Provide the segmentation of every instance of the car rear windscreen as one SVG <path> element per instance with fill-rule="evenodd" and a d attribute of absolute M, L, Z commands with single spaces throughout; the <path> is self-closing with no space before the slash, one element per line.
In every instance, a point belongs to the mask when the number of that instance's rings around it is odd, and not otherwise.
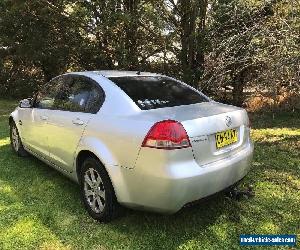
<path fill-rule="evenodd" d="M 124 91 L 139 107 L 140 109 L 145 110 L 168 107 L 172 107 L 176 106 L 193 104 L 197 103 L 206 102 L 209 100 L 207 98 L 189 87 L 184 85 L 179 82 L 166 77 L 154 76 L 129 76 L 125 77 L 108 77 L 112 81 Z"/>

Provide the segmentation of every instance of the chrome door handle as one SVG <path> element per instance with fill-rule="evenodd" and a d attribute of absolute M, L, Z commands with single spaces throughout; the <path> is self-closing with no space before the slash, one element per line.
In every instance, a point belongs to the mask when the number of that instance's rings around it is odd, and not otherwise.
<path fill-rule="evenodd" d="M 42 116 L 41 114 L 40 119 L 46 121 L 44 120 L 48 120 L 48 117 L 43 115 Z"/>
<path fill-rule="evenodd" d="M 78 118 L 74 120 L 72 120 L 73 124 L 78 125 L 83 125 L 84 123 L 84 121 L 83 121 Z"/>

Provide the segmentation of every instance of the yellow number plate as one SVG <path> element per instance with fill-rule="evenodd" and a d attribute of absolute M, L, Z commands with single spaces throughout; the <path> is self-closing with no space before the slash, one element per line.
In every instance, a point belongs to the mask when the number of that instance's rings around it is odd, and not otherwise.
<path fill-rule="evenodd" d="M 236 142 L 238 141 L 238 134 L 236 130 L 234 129 L 230 129 L 225 131 L 216 133 L 215 136 L 216 144 L 216 148 L 218 149 Z"/>

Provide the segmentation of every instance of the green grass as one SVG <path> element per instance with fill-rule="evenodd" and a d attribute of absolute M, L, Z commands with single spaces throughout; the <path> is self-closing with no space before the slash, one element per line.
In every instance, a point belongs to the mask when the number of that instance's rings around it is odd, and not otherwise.
<path fill-rule="evenodd" d="M 0 100 L 0 249 L 179 249 L 235 249 L 239 248 L 238 238 L 241 233 L 296 234 L 300 237 L 300 120 L 299 113 L 279 114 L 273 119 L 272 115 L 252 116 L 253 127 L 252 136 L 255 142 L 255 155 L 251 171 L 240 185 L 253 184 L 256 194 L 254 198 L 243 200 L 239 202 L 225 198 L 223 194 L 218 194 L 191 207 L 185 208 L 173 216 L 166 216 L 130 210 L 126 210 L 124 216 L 108 224 L 101 224 L 94 221 L 87 215 L 80 201 L 79 187 L 57 172 L 33 157 L 21 158 L 12 153 L 9 143 L 7 118 L 9 113 L 15 106 L 16 102 Z"/>

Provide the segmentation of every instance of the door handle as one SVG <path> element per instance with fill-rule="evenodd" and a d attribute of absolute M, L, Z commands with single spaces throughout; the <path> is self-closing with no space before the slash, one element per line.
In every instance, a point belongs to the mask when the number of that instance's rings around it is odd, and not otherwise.
<path fill-rule="evenodd" d="M 84 121 L 83 121 L 78 118 L 74 119 L 76 120 L 72 120 L 73 124 L 78 125 L 83 125 L 84 123 Z"/>
<path fill-rule="evenodd" d="M 48 117 L 43 115 L 42 116 L 41 114 L 40 119 L 46 121 L 44 120 L 48 120 Z"/>

